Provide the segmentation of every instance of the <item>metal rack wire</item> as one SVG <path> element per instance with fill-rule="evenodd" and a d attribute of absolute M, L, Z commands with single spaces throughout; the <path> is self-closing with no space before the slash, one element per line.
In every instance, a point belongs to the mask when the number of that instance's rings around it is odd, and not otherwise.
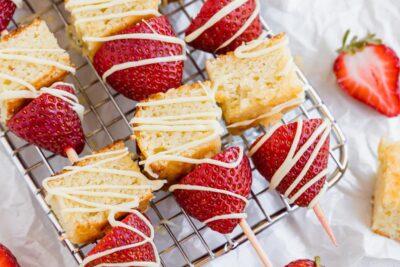
<path fill-rule="evenodd" d="M 63 7 L 63 0 L 24 0 L 24 7 L 18 11 L 10 28 L 15 28 L 22 20 L 17 18 L 33 17 L 31 15 L 39 16 L 49 22 L 50 27 L 64 48 L 69 51 L 77 68 L 77 75 L 68 77 L 69 82 L 74 83 L 79 91 L 78 96 L 86 108 L 84 122 L 90 122 L 91 126 L 84 129 L 86 133 L 86 154 L 120 138 L 129 143 L 130 130 L 128 122 L 134 111 L 134 102 L 127 100 L 105 85 L 97 75 L 88 59 L 83 57 L 75 50 L 66 37 L 66 27 L 68 23 L 68 16 Z M 162 266 L 199 266 L 208 262 L 214 258 L 227 253 L 247 240 L 239 229 L 227 237 L 213 232 L 202 224 L 190 218 L 177 204 L 171 194 L 159 191 L 147 214 L 155 224 L 162 223 L 165 233 L 156 235 L 156 243 L 160 253 Z M 17 137 L 0 125 L 0 141 L 21 173 L 29 188 L 33 193 L 54 226 L 59 236 L 63 235 L 63 230 L 57 219 L 45 201 L 41 186 L 42 179 L 56 172 L 69 163 L 65 159 L 29 144 Z M 335 120 L 316 92 L 299 70 L 298 75 L 307 88 L 306 101 L 303 105 L 285 115 L 283 122 L 288 123 L 300 117 L 307 118 L 316 118 L 321 117 L 330 120 L 332 124 L 330 160 L 328 182 L 331 187 L 340 180 L 347 167 L 348 158 L 345 138 Z M 253 167 L 254 180 L 249 209 L 249 221 L 255 234 L 259 233 L 298 208 L 291 205 L 281 196 L 275 193 L 268 192 L 268 185 Z M 187 26 L 204 1 L 200 0 L 186 0 L 186 1 L 174 3 L 162 8 L 162 13 L 169 17 L 178 35 L 182 37 Z M 184 83 L 188 83 L 206 79 L 204 71 L 204 58 L 211 56 L 191 48 L 187 50 L 188 58 L 185 68 Z M 244 132 L 240 137 L 233 137 L 226 134 L 222 137 L 224 146 L 234 143 L 242 144 L 247 148 L 264 131 L 262 127 Z M 93 245 L 76 246 L 67 239 L 61 240 L 79 264 L 84 256 Z M 179 223 L 181 227 L 174 227 L 164 220 Z M 267 34 L 271 33 L 266 23 L 262 21 Z M 114 117 L 106 118 L 105 113 L 115 113 Z"/>

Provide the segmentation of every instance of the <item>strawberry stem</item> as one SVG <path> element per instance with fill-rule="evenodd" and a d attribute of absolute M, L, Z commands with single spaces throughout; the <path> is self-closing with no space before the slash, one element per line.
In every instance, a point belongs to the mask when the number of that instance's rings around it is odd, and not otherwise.
<path fill-rule="evenodd" d="M 342 40 L 342 44 L 341 48 L 336 51 L 340 53 L 342 52 L 345 53 L 354 54 L 359 51 L 363 49 L 368 45 L 372 44 L 379 45 L 377 44 L 382 44 L 382 40 L 378 38 L 375 37 L 375 34 L 368 32 L 366 37 L 360 39 L 359 40 L 357 36 L 353 36 L 349 44 L 347 44 L 347 41 L 350 34 L 350 30 L 347 30 L 344 35 Z"/>
<path fill-rule="evenodd" d="M 315 263 L 316 267 L 322 267 L 321 264 L 321 258 L 318 256 L 316 256 L 315 259 Z"/>

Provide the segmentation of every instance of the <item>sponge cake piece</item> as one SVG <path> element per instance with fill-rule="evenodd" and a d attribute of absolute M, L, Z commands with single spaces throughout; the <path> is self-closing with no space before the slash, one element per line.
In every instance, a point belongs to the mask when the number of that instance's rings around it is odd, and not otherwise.
<path fill-rule="evenodd" d="M 65 7 L 71 14 L 72 22 L 74 27 L 73 31 L 78 39 L 82 44 L 85 52 L 92 58 L 99 47 L 102 44 L 98 42 L 91 42 L 85 41 L 85 37 L 105 37 L 114 35 L 123 30 L 133 25 L 139 21 L 148 18 L 159 15 L 158 10 L 161 0 L 93 0 L 89 1 L 75 0 L 65 0 Z"/>
<path fill-rule="evenodd" d="M 372 229 L 375 233 L 400 241 L 400 142 L 391 142 L 386 140 L 382 140 L 379 147 L 379 169 L 376 183 L 373 208 Z"/>
<path fill-rule="evenodd" d="M 18 78 L 32 85 L 37 91 L 43 87 L 51 86 L 54 82 L 62 80 L 73 68 L 71 67 L 70 58 L 67 52 L 60 48 L 56 39 L 43 20 L 36 19 L 29 25 L 21 27 L 1 37 L 0 42 L 0 75 L 0 92 L 26 90 L 29 89 L 19 83 L 11 80 L 6 77 Z M 3 122 L 11 118 L 15 113 L 19 111 L 26 102 L 24 99 L 2 100 L 1 111 L 1 119 Z M 18 59 L 12 59 L 9 57 L 15 55 L 32 57 L 37 60 L 48 60 L 52 62 L 61 64 L 63 68 L 58 67 L 53 64 L 40 64 Z M 23 52 L 17 49 L 31 49 L 32 51 Z"/>
<path fill-rule="evenodd" d="M 206 70 L 216 92 L 216 99 L 223 111 L 223 116 L 230 132 L 234 134 L 237 134 L 247 129 L 261 124 L 267 126 L 281 119 L 285 111 L 292 109 L 302 103 L 304 98 L 303 86 L 296 73 L 291 53 L 286 44 L 287 40 L 285 34 L 280 34 L 273 37 L 269 40 L 255 41 L 237 48 L 235 52 L 230 52 L 215 59 L 208 60 L 206 64 Z"/>
<path fill-rule="evenodd" d="M 157 160 L 159 156 L 171 155 L 194 159 L 199 159 L 210 158 L 219 153 L 221 146 L 221 140 L 220 136 L 222 129 L 218 121 L 220 115 L 220 111 L 209 91 L 210 83 L 206 82 L 203 84 L 184 85 L 176 89 L 171 89 L 164 93 L 155 94 L 151 96 L 145 101 L 139 103 L 134 117 L 131 121 L 137 144 L 142 154 L 143 164 L 147 164 L 145 168 L 154 178 L 167 179 L 169 183 L 173 183 L 179 178 L 189 173 L 195 166 L 195 164 L 174 160 L 163 159 Z"/>
<path fill-rule="evenodd" d="M 74 167 L 65 169 L 60 173 L 48 178 L 43 182 L 43 186 L 46 191 L 46 199 L 55 213 L 66 233 L 66 237 L 76 244 L 86 244 L 94 241 L 102 237 L 109 226 L 108 217 L 110 206 L 118 211 L 129 208 L 136 208 L 143 212 L 148 208 L 149 202 L 153 197 L 152 191 L 160 188 L 164 184 L 159 181 L 151 181 L 141 174 L 137 163 L 132 160 L 131 156 L 122 141 L 117 141 L 116 143 L 97 151 L 92 155 L 82 159 L 73 165 Z M 124 213 L 117 213 L 117 217 L 121 217 Z"/>

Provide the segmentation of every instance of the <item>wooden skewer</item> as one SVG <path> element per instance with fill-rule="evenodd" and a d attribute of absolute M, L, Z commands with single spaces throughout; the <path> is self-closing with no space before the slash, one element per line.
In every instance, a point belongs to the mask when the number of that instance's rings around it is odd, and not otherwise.
<path fill-rule="evenodd" d="M 332 230 L 324 214 L 324 213 L 319 204 L 316 204 L 313 209 L 315 214 L 320 222 L 322 226 L 328 235 L 334 245 L 336 246 L 338 245 L 336 239 Z"/>
<path fill-rule="evenodd" d="M 71 162 L 72 163 L 74 163 L 78 161 L 79 159 L 79 157 L 75 150 L 72 148 L 67 148 L 65 151 L 66 154 L 68 158 Z"/>
<path fill-rule="evenodd" d="M 272 263 L 270 261 L 268 257 L 262 248 L 254 233 L 251 228 L 248 224 L 245 219 L 242 219 L 239 224 L 243 231 L 254 248 L 261 261 L 262 262 L 264 267 L 272 267 Z"/>

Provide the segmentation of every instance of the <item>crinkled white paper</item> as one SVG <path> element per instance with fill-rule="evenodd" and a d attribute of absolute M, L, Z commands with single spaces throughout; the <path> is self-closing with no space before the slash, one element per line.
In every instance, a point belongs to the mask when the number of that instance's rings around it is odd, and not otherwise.
<path fill-rule="evenodd" d="M 369 30 L 376 33 L 400 55 L 400 2 L 396 0 L 323 0 L 261 0 L 263 5 L 262 15 L 275 32 L 284 31 L 288 33 L 294 55 L 301 57 L 303 64 L 302 69 L 338 121 L 348 140 L 350 163 L 349 169 L 339 184 L 322 198 L 321 204 L 338 239 L 339 247 L 333 247 L 311 211 L 301 210 L 279 222 L 258 236 L 262 245 L 269 255 L 275 266 L 283 266 L 292 260 L 300 258 L 311 258 L 317 255 L 321 256 L 324 266 L 330 267 L 365 266 L 383 267 L 400 266 L 400 243 L 374 234 L 370 231 L 371 213 L 371 200 L 377 166 L 377 147 L 381 136 L 386 135 L 400 138 L 400 118 L 388 119 L 346 95 L 336 84 L 332 66 L 336 54 L 335 50 L 340 46 L 343 33 L 349 28 L 357 35 L 362 36 Z M 14 252 L 22 266 L 36 267 L 43 266 L 75 266 L 74 261 L 67 250 L 61 246 L 53 229 L 45 215 L 29 192 L 23 180 L 5 154 L 3 150 L 0 150 L 0 205 L 1 209 L 0 232 L 0 240 Z M 226 255 L 213 261 L 207 266 L 260 266 L 260 262 L 248 242 Z"/>

